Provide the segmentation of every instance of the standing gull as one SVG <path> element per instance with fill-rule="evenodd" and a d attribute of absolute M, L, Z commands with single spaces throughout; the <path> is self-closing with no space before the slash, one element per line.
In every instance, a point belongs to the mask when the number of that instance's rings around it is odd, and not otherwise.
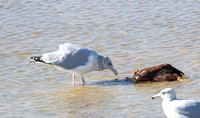
<path fill-rule="evenodd" d="M 80 76 L 82 80 L 83 84 L 85 84 L 85 80 L 84 79 L 83 74 L 93 71 L 101 71 L 105 69 L 110 69 L 116 76 L 118 73 L 114 67 L 112 62 L 109 57 L 101 55 L 100 55 L 95 51 L 81 46 L 68 43 L 66 43 L 60 45 L 58 50 L 53 52 L 43 54 L 42 56 L 36 56 L 30 57 L 31 62 L 37 62 L 46 64 L 51 65 L 56 68 L 62 71 L 67 72 L 73 73 L 72 77 L 73 79 L 73 85 L 75 85 L 75 75 L 80 75 Z"/>
<path fill-rule="evenodd" d="M 163 99 L 162 106 L 163 110 L 165 114 L 168 118 L 200 118 L 200 101 L 191 100 L 187 99 L 180 99 L 176 98 L 176 94 L 174 90 L 171 88 L 167 88 L 165 89 L 164 89 L 159 93 L 153 96 L 152 95 L 152 99 L 156 98 L 157 97 L 161 97 Z"/>

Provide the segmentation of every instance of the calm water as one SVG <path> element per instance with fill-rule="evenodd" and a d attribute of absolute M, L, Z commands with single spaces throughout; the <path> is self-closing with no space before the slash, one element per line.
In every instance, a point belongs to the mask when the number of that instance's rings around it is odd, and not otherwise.
<path fill-rule="evenodd" d="M 145 0 L 141 1 L 135 0 L 126 1 L 122 0 L 98 0 L 94 1 L 90 0 L 67 0 L 63 1 L 55 0 L 0 0 L 0 57 L 1 61 L 0 68 L 0 117 L 48 117 L 71 118 L 79 118 L 83 117 L 90 118 L 140 118 L 144 117 L 161 118 L 166 118 L 161 108 L 161 99 L 151 100 L 151 96 L 163 89 L 167 87 L 171 87 L 175 89 L 179 97 L 200 100 L 200 70 L 199 72 L 200 64 L 200 2 L 195 0 L 189 0 L 185 1 L 173 0 L 165 1 Z M 120 74 L 117 78 L 112 72 L 107 70 L 100 72 L 92 72 L 85 75 L 86 82 L 86 86 L 81 86 L 81 79 L 76 79 L 77 86 L 73 88 L 72 83 L 71 74 L 64 73 L 44 65 L 28 63 L 27 57 L 37 55 L 56 50 L 59 44 L 65 43 L 65 42 L 77 44 L 91 48 L 102 54 L 109 56 L 113 61 L 116 68 Z M 120 83 L 109 81 L 113 79 L 127 76 L 133 76 L 133 72 L 137 69 L 153 66 L 162 63 L 169 63 L 184 72 L 188 78 L 184 81 L 153 83 L 144 84 Z"/>

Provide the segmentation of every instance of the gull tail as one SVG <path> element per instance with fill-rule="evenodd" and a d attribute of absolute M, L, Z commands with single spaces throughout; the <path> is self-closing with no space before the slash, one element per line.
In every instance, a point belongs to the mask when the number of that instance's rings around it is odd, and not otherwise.
<path fill-rule="evenodd" d="M 45 63 L 42 59 L 41 61 L 41 56 L 35 56 L 27 58 L 30 60 L 30 64 L 31 62 L 40 63 Z"/>

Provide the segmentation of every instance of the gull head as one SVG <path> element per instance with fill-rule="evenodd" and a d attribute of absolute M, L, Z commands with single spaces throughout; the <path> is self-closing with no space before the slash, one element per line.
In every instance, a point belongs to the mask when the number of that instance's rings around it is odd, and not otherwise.
<path fill-rule="evenodd" d="M 110 58 L 106 56 L 103 61 L 103 66 L 105 69 L 109 69 L 110 70 L 116 75 L 118 75 L 118 73 L 116 69 L 115 69 L 113 64 Z"/>
<path fill-rule="evenodd" d="M 176 99 L 176 95 L 175 91 L 171 88 L 166 88 L 164 89 L 160 92 L 157 94 L 153 96 L 152 95 L 152 99 L 159 97 L 160 97 L 164 100 L 165 99 L 173 100 Z"/>

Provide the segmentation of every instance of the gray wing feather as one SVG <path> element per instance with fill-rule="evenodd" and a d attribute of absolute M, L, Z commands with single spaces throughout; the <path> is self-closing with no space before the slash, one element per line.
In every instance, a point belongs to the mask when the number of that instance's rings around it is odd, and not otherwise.
<path fill-rule="evenodd" d="M 86 49 L 81 49 L 74 51 L 69 54 L 66 55 L 64 59 L 60 62 L 59 63 L 55 63 L 55 65 L 59 66 L 66 69 L 73 69 L 79 66 L 81 66 L 85 65 L 88 61 L 89 56 L 95 54 L 94 52 L 85 48 Z"/>
<path fill-rule="evenodd" d="M 64 44 L 59 46 L 59 50 L 55 51 L 56 52 L 47 53 L 42 56 L 43 61 L 53 64 L 66 69 L 73 69 L 79 66 L 81 66 L 85 65 L 88 61 L 89 56 L 93 55 L 97 55 L 97 53 L 93 50 L 88 49 L 80 46 L 66 43 Z"/>
<path fill-rule="evenodd" d="M 190 101 L 191 100 L 187 101 L 184 105 L 184 106 L 178 108 L 178 112 L 181 114 L 190 118 L 200 118 L 200 102 L 198 101 L 194 101 L 192 100 Z"/>

